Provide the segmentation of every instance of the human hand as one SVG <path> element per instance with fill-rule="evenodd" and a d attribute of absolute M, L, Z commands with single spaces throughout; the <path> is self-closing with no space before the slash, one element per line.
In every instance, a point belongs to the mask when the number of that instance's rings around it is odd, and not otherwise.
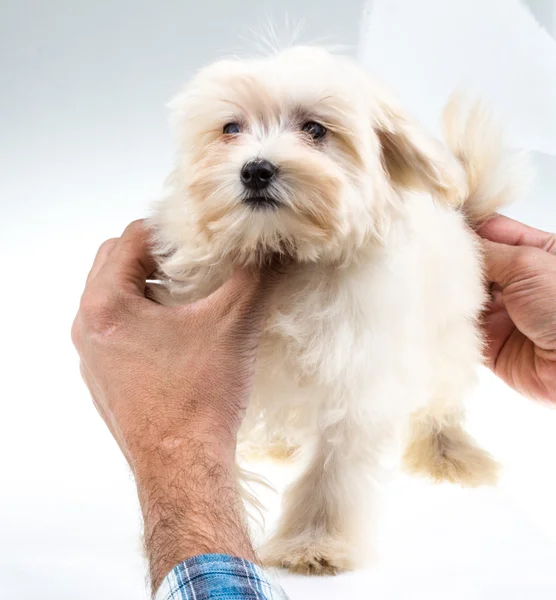
<path fill-rule="evenodd" d="M 239 270 L 214 294 L 191 305 L 172 307 L 158 305 L 145 297 L 146 279 L 155 267 L 149 252 L 148 235 L 141 221 L 130 224 L 120 239 L 109 240 L 102 245 L 92 267 L 72 330 L 72 337 L 81 359 L 81 371 L 98 410 L 124 454 L 135 476 L 145 521 L 145 540 L 150 558 L 153 587 L 176 564 L 187 557 L 206 552 L 230 553 L 253 560 L 253 552 L 244 527 L 241 505 L 235 486 L 235 439 L 251 390 L 257 347 L 264 323 L 268 301 L 277 277 L 273 271 Z"/>
<path fill-rule="evenodd" d="M 520 393 L 540 399 L 556 402 L 556 236 L 527 226 L 503 216 L 497 215 L 484 224 L 477 233 L 483 238 L 487 276 L 492 285 L 492 300 L 486 311 L 483 325 L 487 343 L 486 361 L 493 372 Z"/>

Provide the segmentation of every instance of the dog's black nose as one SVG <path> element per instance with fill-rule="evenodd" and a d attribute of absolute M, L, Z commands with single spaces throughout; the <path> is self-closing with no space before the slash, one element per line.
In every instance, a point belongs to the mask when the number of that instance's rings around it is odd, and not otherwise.
<path fill-rule="evenodd" d="M 273 164 L 266 160 L 253 160 L 246 163 L 241 170 L 240 177 L 245 187 L 256 190 L 266 189 L 275 175 L 277 169 Z"/>

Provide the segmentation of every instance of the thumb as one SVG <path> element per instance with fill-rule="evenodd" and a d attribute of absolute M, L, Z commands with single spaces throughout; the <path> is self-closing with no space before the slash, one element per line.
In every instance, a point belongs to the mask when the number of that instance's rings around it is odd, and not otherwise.
<path fill-rule="evenodd" d="M 97 275 L 100 285 L 111 287 L 115 286 L 132 294 L 143 297 L 147 278 L 153 271 L 155 267 L 155 262 L 151 253 L 149 232 L 146 227 L 144 221 L 140 220 L 128 225 L 121 237 L 113 245 L 111 251 Z"/>
<path fill-rule="evenodd" d="M 261 313 L 265 315 L 268 308 L 269 301 L 280 277 L 281 273 L 271 265 L 261 268 L 247 267 L 235 269 L 230 279 L 208 297 L 205 300 L 205 305 L 218 314 L 223 315 L 228 313 L 233 309 L 243 310 L 251 314 Z"/>
<path fill-rule="evenodd" d="M 486 273 L 488 280 L 498 284 L 503 288 L 516 281 L 526 278 L 532 270 L 538 265 L 539 261 L 545 260 L 547 255 L 544 251 L 537 248 L 522 246 L 512 246 L 500 243 L 490 241 L 485 239 L 483 245 Z"/>
<path fill-rule="evenodd" d="M 494 242 L 515 246 L 524 246 L 535 247 L 556 255 L 556 235 L 551 233 L 536 229 L 502 215 L 495 215 L 479 227 L 477 231 L 481 237 L 485 238 Z"/>

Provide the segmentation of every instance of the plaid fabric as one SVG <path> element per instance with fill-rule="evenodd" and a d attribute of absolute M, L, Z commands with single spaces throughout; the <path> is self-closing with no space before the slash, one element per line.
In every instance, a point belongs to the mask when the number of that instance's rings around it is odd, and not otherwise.
<path fill-rule="evenodd" d="M 280 587 L 272 584 L 261 568 L 243 559 L 225 555 L 209 554 L 194 557 L 179 564 L 167 575 L 156 595 L 155 600 L 207 600 L 211 599 L 228 600 L 287 600 L 287 597 Z"/>

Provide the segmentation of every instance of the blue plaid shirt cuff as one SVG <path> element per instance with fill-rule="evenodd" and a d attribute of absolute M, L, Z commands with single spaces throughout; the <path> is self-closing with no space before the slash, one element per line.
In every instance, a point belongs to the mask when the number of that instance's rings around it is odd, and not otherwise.
<path fill-rule="evenodd" d="M 279 585 L 272 583 L 267 574 L 259 567 L 243 559 L 226 555 L 209 554 L 194 557 L 179 564 L 167 575 L 156 595 L 155 600 L 207 600 L 211 599 L 228 600 L 289 600 Z"/>

